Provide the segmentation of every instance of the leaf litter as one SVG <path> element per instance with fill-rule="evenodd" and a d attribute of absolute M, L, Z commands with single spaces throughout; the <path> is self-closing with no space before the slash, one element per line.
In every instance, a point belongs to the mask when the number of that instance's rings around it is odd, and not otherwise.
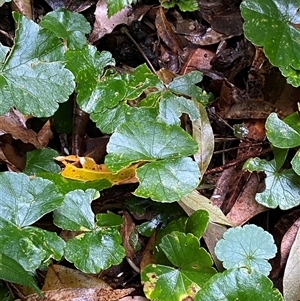
<path fill-rule="evenodd" d="M 240 1 L 202 1 L 194 13 L 193 1 L 178 1 L 178 7 L 167 8 L 175 4 L 170 0 L 161 6 L 155 1 L 120 1 L 116 4 L 111 1 L 49 1 L 49 7 L 33 5 L 33 14 L 20 7 L 21 14 L 41 21 L 39 25 L 15 13 L 14 17 L 18 26 L 13 45 L 10 36 L 15 24 L 11 14 L 5 25 L 0 22 L 1 77 L 0 156 L 2 171 L 27 172 L 26 180 L 22 175 L 23 188 L 19 205 L 14 204 L 15 218 L 10 219 L 7 209 L 1 217 L 1 225 L 25 240 L 32 237 L 34 261 L 23 263 L 27 270 L 32 272 L 51 257 L 58 261 L 62 259 L 63 247 L 65 259 L 58 267 L 64 267 L 66 259 L 83 271 L 95 273 L 105 281 L 105 289 L 96 284 L 95 288 L 76 286 L 53 287 L 43 294 L 50 300 L 84 298 L 91 300 L 117 300 L 128 294 L 140 299 L 143 293 L 151 300 L 169 300 L 165 293 L 175 294 L 173 298 L 193 297 L 197 300 L 214 300 L 214 285 L 220 286 L 235 278 L 251 279 L 247 292 L 254 292 L 251 283 L 260 282 L 265 284 L 264 297 L 279 301 L 281 297 L 268 279 L 251 266 L 249 274 L 244 266 L 234 270 L 228 265 L 223 277 L 211 268 L 211 257 L 219 272 L 223 269 L 217 245 L 229 226 L 243 226 L 246 222 L 267 229 L 274 237 L 280 254 L 271 262 L 270 278 L 287 300 L 295 300 L 300 292 L 293 272 L 299 270 L 299 262 L 295 260 L 299 243 L 297 234 L 299 214 L 294 208 L 299 202 L 299 178 L 298 152 L 290 152 L 294 157 L 291 168 L 283 165 L 287 155 L 283 149 L 299 146 L 299 124 L 296 115 L 287 116 L 297 110 L 296 101 L 298 93 L 297 60 L 293 57 L 285 66 L 289 51 L 276 59 L 268 41 L 251 32 L 261 11 L 251 1 L 244 1 L 239 10 Z M 173 203 L 178 215 L 192 215 L 194 211 L 205 209 L 209 213 L 210 221 L 203 236 L 208 253 L 194 244 L 196 237 L 173 225 L 161 245 L 166 257 L 155 258 L 152 251 L 156 248 L 154 233 L 150 240 L 145 234 L 169 228 L 159 212 L 155 217 L 157 223 L 142 233 L 140 225 L 155 220 L 151 206 L 146 206 L 140 216 L 123 205 L 134 193 L 137 200 L 151 197 L 162 209 L 166 202 L 181 201 Z M 79 122 L 69 122 L 69 131 L 56 126 L 51 117 L 63 102 L 69 102 L 72 111 L 74 86 L 76 85 Z M 201 273 L 191 276 L 197 260 L 186 267 L 176 252 L 187 245 L 203 253 L 209 264 L 205 278 Z M 297 18 L 287 14 L 280 19 L 280 27 L 288 26 L 288 32 L 280 42 L 290 44 L 290 36 L 298 37 Z M 167 265 L 171 262 L 176 266 L 184 266 L 178 276 L 185 280 L 177 293 L 172 291 L 164 276 L 177 270 Z M 17 194 L 9 196 L 7 183 L 12 186 L 16 175 L 7 173 L 3 185 L 3 208 L 10 207 Z M 43 185 L 52 182 L 57 198 L 48 202 L 47 209 L 40 210 L 28 195 L 35 196 L 37 203 L 48 200 Z M 52 162 L 54 157 L 69 158 L 70 150 L 72 155 L 82 155 L 64 167 Z M 73 231 L 73 238 L 64 243 L 56 227 Z M 233 128 L 240 123 L 247 129 L 245 136 L 236 138 Z M 15 251 L 0 250 L 6 256 L 16 257 L 20 249 L 11 246 Z M 204 277 L 207 284 L 200 294 L 197 277 Z M 146 285 L 144 293 L 138 275 L 140 264 Z M 274 150 L 275 160 L 270 162 L 271 149 L 265 137 L 280 151 Z M 140 49 L 119 28 L 125 25 Z M 149 277 L 153 273 L 157 278 L 157 284 L 162 290 L 160 295 Z M 289 221 L 280 236 L 276 231 L 285 218 Z M 264 31 L 272 32 L 269 21 L 275 22 L 268 13 Z M 0 11 L 9 15 L 10 3 L 3 2 Z M 116 218 L 121 213 L 126 221 L 120 234 L 120 225 Z M 28 29 L 32 32 L 30 43 L 21 43 Z M 80 13 L 75 24 L 68 23 L 74 16 L 67 11 Z M 38 248 L 44 243 L 48 244 L 45 255 L 38 252 Z M 189 231 L 197 234 L 198 225 L 193 223 Z M 54 210 L 54 223 L 45 214 Z M 0 238 L 9 247 L 8 237 L 3 234 Z M 251 13 L 254 21 L 242 23 Z M 61 10 L 52 12 L 45 18 L 48 8 Z M 80 109 L 92 114 L 82 121 L 84 114 Z M 155 260 L 162 260 L 157 271 L 154 264 Z M 104 240 L 106 245 L 99 248 L 97 241 Z M 16 296 L 23 297 L 21 289 L 15 291 Z M 123 178 L 123 168 L 131 174 Z M 36 296 L 28 296 L 27 300 L 38 300 Z M 278 135 L 279 127 L 287 133 Z M 45 147 L 56 152 L 47 154 Z M 96 252 L 105 254 L 96 259 Z M 287 76 L 289 86 L 281 74 Z M 91 45 L 86 45 L 86 34 Z M 168 71 L 167 80 L 161 81 Z M 150 72 L 154 68 L 159 76 Z M 51 22 L 51 14 L 57 22 Z M 88 168 L 88 176 L 82 176 Z M 237 286 L 235 292 L 244 289 Z M 281 209 L 269 210 L 277 206 Z"/>

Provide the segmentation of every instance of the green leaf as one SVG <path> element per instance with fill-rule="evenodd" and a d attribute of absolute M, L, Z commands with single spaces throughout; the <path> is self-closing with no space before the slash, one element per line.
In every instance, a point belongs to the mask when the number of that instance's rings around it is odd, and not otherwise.
<path fill-rule="evenodd" d="M 163 93 L 162 97 L 159 103 L 159 111 L 158 120 L 166 123 L 170 125 L 175 124 L 180 126 L 180 116 L 184 113 L 188 114 L 193 122 L 200 117 L 198 110 L 192 101 L 184 97 L 180 97 L 168 91 Z"/>
<path fill-rule="evenodd" d="M 267 261 L 275 256 L 277 249 L 272 235 L 255 225 L 246 225 L 242 227 L 231 228 L 224 233 L 223 238 L 216 245 L 215 252 L 219 260 L 223 261 L 223 266 L 227 269 L 241 267 L 247 267 L 253 270 L 255 270 L 267 276 L 271 270 L 271 266 Z"/>
<path fill-rule="evenodd" d="M 111 133 L 115 130 L 115 128 L 125 122 L 133 122 L 139 119 L 139 122 L 150 121 L 154 121 L 157 116 L 157 108 L 149 107 L 131 107 L 124 101 L 134 100 L 142 95 L 145 90 L 156 87 L 162 88 L 162 85 L 158 77 L 152 73 L 150 69 L 144 64 L 137 67 L 133 72 L 134 73 L 120 75 L 118 74 L 105 74 L 93 89 L 93 93 L 86 107 L 82 107 L 79 100 L 82 109 L 86 111 L 86 109 L 91 110 L 91 119 L 96 122 L 97 125 L 102 132 Z M 85 74 L 82 80 L 86 88 L 87 85 Z M 78 78 L 79 82 L 82 78 Z"/>
<path fill-rule="evenodd" d="M 113 265 L 120 264 L 125 256 L 125 251 L 121 244 L 121 237 L 119 231 L 113 228 L 109 228 L 105 230 L 97 230 L 92 232 L 88 232 L 77 236 L 69 240 L 66 245 L 65 252 L 65 258 L 76 266 L 80 270 L 86 273 L 98 273 L 102 269 L 106 269 Z"/>
<path fill-rule="evenodd" d="M 269 161 L 264 160 L 257 158 L 251 158 L 246 161 L 243 168 L 248 170 L 252 172 L 255 171 L 262 171 L 266 174 L 265 185 L 266 186 L 264 191 L 256 194 L 255 198 L 257 202 L 269 208 L 276 208 L 278 205 L 282 210 L 286 210 L 294 207 L 300 204 L 300 197 L 299 193 L 300 177 L 291 169 L 285 170 L 281 172 L 277 172 L 275 160 Z"/>
<path fill-rule="evenodd" d="M 175 159 L 167 159 L 148 163 L 137 169 L 136 176 L 140 183 L 139 187 L 135 190 L 134 194 L 137 196 L 146 198 L 150 197 L 152 200 L 160 202 L 172 202 L 179 201 L 182 197 L 190 192 L 199 185 L 199 179 L 200 175 L 198 165 L 190 158 L 177 158 Z"/>
<path fill-rule="evenodd" d="M 0 217 L 0 252 L 12 258 L 24 267 L 25 270 L 30 271 L 34 271 L 42 265 L 40 264 L 49 264 L 49 260 L 52 258 L 59 261 L 63 255 L 65 243 L 56 233 L 51 232 L 35 227 L 28 227 L 22 228 Z"/>
<path fill-rule="evenodd" d="M 83 48 L 87 43 L 85 35 L 89 33 L 91 29 L 90 25 L 84 17 L 84 16 L 78 13 L 69 11 L 65 9 L 58 9 L 58 10 L 50 12 L 45 16 L 43 18 L 40 23 L 40 26 L 47 29 L 52 32 L 58 37 L 64 39 L 67 43 L 68 48 L 72 50 L 77 50 Z"/>
<path fill-rule="evenodd" d="M 18 226 L 23 227 L 34 223 L 44 215 L 52 211 L 60 206 L 63 200 L 63 196 L 59 192 L 56 186 L 51 181 L 40 178 L 34 178 L 30 179 L 27 175 L 20 173 L 19 174 L 11 172 L 5 172 L 0 174 L 0 207 L 2 208 L 0 212 L 0 217 L 4 218 Z"/>
<path fill-rule="evenodd" d="M 189 11 L 194 11 L 198 9 L 198 2 L 195 0 L 174 0 L 166 1 L 160 0 L 161 4 L 164 8 L 172 8 L 176 5 L 178 5 L 180 10 L 184 12 Z"/>
<path fill-rule="evenodd" d="M 179 268 L 177 268 L 161 265 L 149 265 L 142 271 L 142 280 L 144 284 L 144 291 L 147 298 L 153 300 L 160 300 L 169 301 L 182 300 L 189 296 L 193 298 L 202 285 L 212 277 L 216 272 L 212 265 L 213 263 L 211 258 L 205 249 L 199 247 L 199 243 L 198 238 L 191 234 L 186 234 L 179 232 L 173 232 L 165 236 L 164 236 L 160 245 L 161 248 L 172 264 Z"/>
<path fill-rule="evenodd" d="M 279 171 L 282 167 L 286 159 L 288 152 L 289 149 L 287 148 L 284 149 L 275 147 L 276 146 L 272 146 L 272 150 L 274 155 L 274 157 L 276 164 L 276 171 Z"/>
<path fill-rule="evenodd" d="M 72 130 L 73 115 L 74 101 L 71 97 L 67 102 L 60 104 L 58 109 L 54 114 L 51 119 L 52 119 L 52 126 L 55 132 L 57 132 L 60 134 L 71 134 Z"/>
<path fill-rule="evenodd" d="M 105 51 L 99 53 L 96 48 L 92 46 L 88 46 L 79 51 L 67 51 L 66 55 L 67 61 L 67 66 L 74 74 L 76 78 L 78 95 L 77 102 L 82 110 L 88 113 L 93 113 L 92 118 L 102 129 L 107 122 L 104 118 L 108 114 L 109 120 L 113 120 L 116 116 L 121 115 L 114 124 L 120 123 L 125 117 L 127 112 L 123 112 L 124 106 L 121 110 L 117 107 L 122 101 L 133 100 L 137 98 L 147 89 L 154 87 L 158 87 L 162 88 L 163 86 L 158 77 L 152 73 L 150 69 L 145 64 L 137 67 L 133 73 L 120 75 L 111 69 L 104 72 L 104 68 L 108 66 L 114 66 L 115 62 L 109 52 Z M 112 130 L 105 129 L 106 132 L 112 132 Z M 142 114 L 138 116 L 133 116 L 139 118 Z M 110 128 L 115 128 L 116 124 Z M 108 112 L 113 109 L 113 112 Z"/>
<path fill-rule="evenodd" d="M 0 66 L 2 66 L 2 65 L 5 61 L 7 54 L 8 56 L 9 50 L 10 48 L 6 46 L 5 46 L 0 43 Z"/>
<path fill-rule="evenodd" d="M 300 129 L 299 125 L 300 123 L 300 119 L 298 116 L 298 124 L 298 128 L 297 130 L 292 127 L 286 123 L 286 122 L 279 119 L 276 113 L 271 113 L 268 117 L 265 125 L 267 132 L 267 136 L 270 142 L 275 146 L 279 148 L 290 148 L 295 147 L 300 145 Z"/>
<path fill-rule="evenodd" d="M 137 2 L 137 0 L 108 0 L 107 3 L 108 11 L 108 15 L 109 19 L 110 17 L 118 12 L 125 7 Z"/>
<path fill-rule="evenodd" d="M 58 152 L 52 149 L 46 148 L 44 149 L 39 149 L 32 151 L 26 153 L 26 164 L 25 168 L 24 173 L 31 175 L 41 172 L 46 172 L 59 173 L 61 169 L 60 169 L 59 165 L 54 162 L 54 158 L 58 156 L 59 154 Z"/>
<path fill-rule="evenodd" d="M 295 155 L 291 161 L 291 164 L 294 171 L 300 176 L 300 150 L 298 150 Z"/>
<path fill-rule="evenodd" d="M 218 301 L 225 300 L 232 301 L 236 300 L 251 301 L 259 300 L 278 301 L 283 301 L 283 298 L 281 294 L 278 290 L 273 288 L 273 284 L 271 280 L 264 275 L 255 270 L 249 270 L 245 268 L 237 268 L 235 269 L 231 269 L 215 275 L 207 282 L 206 282 L 201 290 L 197 294 L 194 300 L 197 301 Z"/>
<path fill-rule="evenodd" d="M 91 207 L 91 203 L 94 199 L 99 197 L 99 192 L 93 189 L 89 189 L 84 192 L 80 190 L 71 191 L 65 196 L 65 200 L 61 207 L 54 212 L 54 223 L 58 226 L 65 230 L 82 231 L 86 232 L 67 241 L 65 249 L 65 257 L 68 261 L 73 263 L 80 270 L 87 273 L 97 273 L 102 269 L 106 269 L 113 265 L 119 264 L 125 256 L 125 251 L 121 244 L 121 238 L 118 228 L 123 221 L 122 218 L 111 213 L 97 215 L 97 223 L 95 223 L 95 217 Z"/>
<path fill-rule="evenodd" d="M 96 215 L 97 225 L 99 227 L 120 227 L 123 223 L 123 219 L 118 215 L 111 212 L 109 212 L 105 214 L 104 213 L 100 213 Z"/>
<path fill-rule="evenodd" d="M 197 210 L 189 217 L 187 221 L 186 226 L 185 232 L 187 233 L 191 233 L 199 239 L 201 238 L 207 227 L 209 220 L 209 213 L 205 210 Z"/>
<path fill-rule="evenodd" d="M 10 108 L 15 106 L 19 111 L 26 115 L 32 114 L 36 117 L 42 117 L 51 116 L 58 109 L 58 103 L 65 102 L 73 91 L 75 86 L 72 73 L 63 67 L 63 57 L 64 49 L 59 39 L 44 30 L 40 30 L 37 24 L 14 12 L 14 17 L 18 27 L 15 38 L 13 48 L 0 69 L 0 115 L 8 112 Z"/>
<path fill-rule="evenodd" d="M 241 12 L 245 21 L 244 26 L 244 32 L 246 37 L 253 43 L 258 46 L 263 46 L 265 54 L 270 61 L 272 65 L 280 67 L 281 71 L 287 76 L 289 75 L 284 68 L 291 71 L 291 68 L 298 70 L 300 69 L 300 63 L 298 54 L 300 50 L 300 46 L 298 42 L 300 39 L 300 32 L 296 25 L 299 24 L 300 15 L 298 9 L 300 4 L 299 0 L 293 0 L 289 1 L 281 0 L 262 0 L 256 1 L 246 0 L 241 3 Z M 294 79 L 293 78 L 290 82 L 295 85 Z"/>
<path fill-rule="evenodd" d="M 156 121 L 158 108 L 140 107 L 141 108 L 135 107 L 131 107 L 124 103 L 121 103 L 113 108 L 109 108 L 103 107 L 102 110 L 98 110 L 91 113 L 90 118 L 95 122 L 97 127 L 101 130 L 101 132 L 110 134 L 114 132 L 119 125 L 126 122 L 134 122 L 138 119 L 140 123 L 152 122 Z"/>
<path fill-rule="evenodd" d="M 294 69 L 293 67 L 289 66 L 287 67 L 279 67 L 280 72 L 281 70 L 282 75 L 286 77 L 287 83 L 294 86 L 295 87 L 299 87 L 300 85 L 300 70 Z"/>
<path fill-rule="evenodd" d="M 163 85 L 157 75 L 153 74 L 153 72 L 148 68 L 146 64 L 142 64 L 134 69 L 133 73 L 126 73 L 122 75 L 122 81 L 123 79 L 126 83 L 127 92 L 126 93 L 126 100 L 133 100 L 137 98 L 147 89 L 156 87 L 162 89 Z"/>
<path fill-rule="evenodd" d="M 174 125 L 169 126 L 163 123 L 154 122 L 150 122 L 145 125 L 137 122 L 125 123 L 118 127 L 111 137 L 107 147 L 108 154 L 105 159 L 105 162 L 110 170 L 114 172 L 118 171 L 134 162 L 147 161 L 176 158 L 191 155 L 197 151 L 197 145 L 190 135 L 178 126 Z"/>
<path fill-rule="evenodd" d="M 88 113 L 92 112 L 99 101 L 99 99 L 101 103 L 103 101 L 102 97 L 105 92 L 102 92 L 101 79 L 103 75 L 105 67 L 115 65 L 115 61 L 112 57 L 111 53 L 107 51 L 98 52 L 96 47 L 89 45 L 80 50 L 74 51 L 67 51 L 66 53 L 67 65 L 66 65 L 69 70 L 71 70 L 75 77 L 77 84 L 76 90 L 78 94 L 76 100 L 79 105 L 81 109 Z M 117 91 L 121 90 L 119 88 Z"/>
<path fill-rule="evenodd" d="M 79 190 L 77 189 L 66 194 L 64 200 L 62 204 L 58 209 L 54 211 L 54 224 L 61 228 L 66 230 L 77 231 L 83 231 L 92 230 L 95 228 L 94 215 L 91 208 L 91 202 L 100 196 L 99 192 L 93 189 L 88 189 L 85 191 Z"/>
<path fill-rule="evenodd" d="M 168 87 L 171 91 L 175 93 L 180 94 L 194 98 L 196 100 L 201 103 L 203 99 L 202 98 L 202 89 L 195 85 L 196 84 L 202 81 L 202 76 L 201 72 L 197 71 L 193 71 L 184 75 L 175 77 Z"/>
<path fill-rule="evenodd" d="M 137 196 L 146 197 L 151 197 L 154 201 L 167 202 L 177 201 L 184 195 L 188 193 L 198 186 L 200 174 L 196 163 L 188 158 L 184 158 L 197 150 L 197 145 L 190 135 L 178 126 L 174 125 L 169 126 L 164 123 L 154 122 L 150 122 L 143 124 L 135 122 L 130 123 L 122 123 L 116 130 L 111 137 L 107 147 L 108 154 L 105 159 L 105 163 L 112 172 L 116 172 L 129 165 L 136 162 L 147 161 L 151 162 L 137 169 L 136 174 L 141 184 L 135 192 Z"/>
<path fill-rule="evenodd" d="M 41 299 L 42 295 L 41 291 L 37 285 L 33 276 L 28 273 L 18 262 L 11 258 L 0 252 L 0 279 L 4 280 L 8 282 L 11 282 L 27 286 L 35 290 L 39 296 Z"/>

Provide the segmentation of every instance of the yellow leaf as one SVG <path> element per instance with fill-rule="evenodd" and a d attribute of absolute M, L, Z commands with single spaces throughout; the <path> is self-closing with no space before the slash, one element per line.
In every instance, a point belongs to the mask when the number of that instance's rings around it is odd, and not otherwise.
<path fill-rule="evenodd" d="M 55 158 L 58 161 L 62 162 L 65 166 L 61 173 L 63 177 L 84 182 L 105 179 L 115 185 L 127 183 L 134 183 L 138 182 L 135 176 L 135 172 L 138 164 L 133 165 L 125 168 L 118 172 L 114 174 L 103 164 L 98 165 L 92 158 L 86 157 L 79 157 L 72 155 L 68 156 L 62 156 Z M 80 163 L 81 167 L 78 167 L 74 165 Z"/>

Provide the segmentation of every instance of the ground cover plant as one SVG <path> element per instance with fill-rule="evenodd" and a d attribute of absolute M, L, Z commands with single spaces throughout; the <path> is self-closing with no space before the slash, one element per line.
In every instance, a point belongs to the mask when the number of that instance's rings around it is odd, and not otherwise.
<path fill-rule="evenodd" d="M 189 1 L 45 1 L 41 2 L 19 1 L 0 1 L 0 78 L 0 209 L 0 300 L 51 300 L 132 300 L 130 293 L 137 300 L 297 300 L 299 293 L 298 270 L 300 165 L 299 160 L 300 131 L 297 99 L 299 82 L 299 1 Z"/>

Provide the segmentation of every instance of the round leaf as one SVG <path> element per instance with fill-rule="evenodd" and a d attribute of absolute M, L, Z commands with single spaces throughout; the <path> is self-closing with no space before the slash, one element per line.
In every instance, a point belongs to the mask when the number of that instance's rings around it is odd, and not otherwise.
<path fill-rule="evenodd" d="M 68 261 L 73 263 L 78 269 L 86 273 L 98 273 L 102 269 L 107 269 L 112 265 L 116 265 L 122 262 L 122 261 L 125 256 L 125 251 L 121 245 L 121 237 L 118 231 L 112 229 L 105 232 L 98 231 L 92 232 L 87 233 L 79 235 L 69 240 L 66 245 L 65 252 L 65 257 Z"/>
<path fill-rule="evenodd" d="M 271 266 L 266 260 L 272 258 L 275 256 L 277 249 L 272 235 L 255 225 L 247 225 L 242 227 L 231 228 L 224 233 L 223 239 L 218 242 L 215 248 L 215 252 L 219 260 L 223 261 L 223 266 L 227 269 L 239 267 L 248 267 L 257 271 L 267 276 L 271 270 Z"/>
<path fill-rule="evenodd" d="M 207 227 L 209 220 L 209 213 L 205 210 L 201 210 L 201 209 L 196 211 L 188 218 L 185 231 L 187 233 L 191 233 L 197 237 L 199 240 L 207 228 Z"/>
<path fill-rule="evenodd" d="M 190 192 L 198 186 L 200 174 L 197 164 L 190 158 L 180 158 L 176 159 L 169 159 L 148 163 L 137 169 L 136 175 L 140 183 L 139 187 L 135 190 L 134 194 L 141 197 L 148 198 L 148 197 L 155 201 L 164 202 L 170 202 L 179 201 L 182 197 Z"/>
<path fill-rule="evenodd" d="M 213 262 L 210 256 L 205 249 L 199 247 L 199 242 L 198 238 L 191 234 L 186 234 L 179 232 L 173 232 L 163 237 L 160 246 L 163 251 L 168 258 L 178 269 L 171 267 L 160 265 L 148 265 L 142 273 L 142 280 L 144 284 L 144 291 L 147 297 L 152 300 L 162 300 L 167 301 L 182 300 L 189 296 L 193 298 L 202 285 L 212 277 L 216 272 L 212 266 Z"/>
<path fill-rule="evenodd" d="M 91 208 L 91 202 L 100 196 L 99 192 L 93 189 L 88 189 L 85 191 L 79 190 L 77 189 L 66 194 L 64 200 L 62 204 L 58 209 L 54 211 L 54 223 L 59 227 L 65 230 L 82 231 L 91 230 L 95 228 L 94 215 Z"/>
<path fill-rule="evenodd" d="M 97 225 L 99 227 L 120 227 L 123 223 L 123 218 L 118 215 L 111 212 L 107 212 L 109 213 L 99 213 L 96 215 Z"/>
<path fill-rule="evenodd" d="M 56 186 L 51 181 L 40 178 L 34 178 L 30 179 L 27 175 L 20 173 L 19 174 L 11 172 L 5 172 L 0 174 L 0 208 L 1 206 L 0 217 L 2 217 L 21 227 L 33 224 L 44 215 L 54 210 L 60 206 L 63 200 L 63 196 L 59 192 Z"/>
<path fill-rule="evenodd" d="M 202 76 L 201 72 L 197 71 L 193 71 L 184 75 L 175 77 L 171 83 L 169 85 L 169 89 L 173 92 L 179 94 L 188 96 L 193 98 L 201 103 L 202 99 L 202 89 L 195 85 L 200 82 L 201 82 L 203 77 Z"/>
<path fill-rule="evenodd" d="M 79 105 L 81 109 L 90 114 L 95 108 L 101 97 L 101 89 L 97 89 L 98 83 L 101 87 L 102 82 L 98 80 L 103 76 L 105 66 L 114 66 L 115 62 L 111 54 L 107 51 L 98 52 L 96 47 L 89 45 L 78 51 L 67 51 L 66 54 L 67 64 L 67 68 L 72 71 L 75 76 L 77 84 L 76 92 L 77 90 L 78 94 L 76 101 Z"/>
<path fill-rule="evenodd" d="M 135 122 L 130 123 L 125 123 L 118 127 L 111 137 L 107 147 L 108 154 L 105 159 L 105 163 L 111 171 L 116 172 L 129 165 L 132 163 L 140 161 L 152 161 L 160 159 L 175 158 L 191 155 L 196 152 L 198 148 L 197 144 L 190 135 L 178 126 L 174 125 L 166 125 L 165 123 L 153 122 L 147 122 L 147 124 Z"/>
<path fill-rule="evenodd" d="M 298 150 L 293 158 L 291 162 L 293 170 L 299 175 L 300 175 L 300 150 Z"/>
<path fill-rule="evenodd" d="M 278 118 L 276 113 L 271 113 L 268 117 L 265 125 L 267 132 L 267 136 L 270 142 L 275 146 L 279 148 L 292 148 L 300 145 L 300 129 L 299 127 L 297 131 L 286 123 Z"/>
<path fill-rule="evenodd" d="M 25 173 L 29 175 L 31 175 L 35 174 L 39 172 L 46 172 L 59 173 L 61 169 L 58 164 L 55 163 L 53 158 L 57 157 L 59 155 L 57 151 L 56 151 L 52 149 L 47 148 L 43 149 L 39 149 L 32 151 L 26 153 L 26 166 L 24 172 Z"/>
<path fill-rule="evenodd" d="M 200 117 L 198 110 L 193 101 L 184 97 L 180 97 L 170 92 L 167 92 L 163 94 L 161 99 L 159 103 L 159 111 L 158 120 L 162 121 L 168 124 L 175 124 L 180 125 L 180 116 L 184 113 L 188 114 L 193 122 Z"/>
<path fill-rule="evenodd" d="M 197 237 L 190 233 L 185 234 L 185 233 L 175 231 L 170 234 L 165 235 L 162 239 L 162 241 L 159 246 L 173 265 L 182 268 L 189 268 L 191 273 L 196 272 L 196 270 L 200 271 L 204 274 L 212 275 L 216 271 L 211 267 L 213 263 L 211 258 L 207 251 L 203 248 L 199 248 L 199 241 Z M 205 279 L 207 277 L 202 275 Z M 198 276 L 201 277 L 201 275 Z"/>
<path fill-rule="evenodd" d="M 264 191 L 256 194 L 255 198 L 257 202 L 269 208 L 276 208 L 278 205 L 281 209 L 286 210 L 292 208 L 300 204 L 299 187 L 300 183 L 300 179 L 298 175 L 291 169 L 285 170 L 281 172 L 277 172 L 276 168 L 276 164 L 275 160 L 268 161 L 258 158 L 251 158 L 246 161 L 243 168 L 247 169 L 250 171 L 263 171 L 266 175 L 265 182 L 265 186 L 266 186 Z"/>
<path fill-rule="evenodd" d="M 288 1 L 282 0 L 260 0 L 258 1 L 246 0 L 241 3 L 241 9 L 242 15 L 245 21 L 244 26 L 244 32 L 246 37 L 256 45 L 263 46 L 266 55 L 272 64 L 272 65 L 286 67 L 290 66 L 296 69 L 300 69 L 300 63 L 299 59 L 300 45 L 298 41 L 300 40 L 300 31 L 295 25 L 299 24 L 299 14 L 298 10 L 300 4 L 299 0 L 292 0 Z"/>
<path fill-rule="evenodd" d="M 87 43 L 85 35 L 89 33 L 91 29 L 90 25 L 84 17 L 84 16 L 78 13 L 69 11 L 65 9 L 61 9 L 54 11 L 50 12 L 44 17 L 40 23 L 41 27 L 45 28 L 53 32 L 57 37 L 65 39 L 69 48 L 73 50 L 80 49 Z"/>
<path fill-rule="evenodd" d="M 118 126 L 125 122 L 134 122 L 138 119 L 140 123 L 149 122 L 149 121 L 154 122 L 157 117 L 157 108 L 143 107 L 137 108 L 139 107 L 131 107 L 124 103 L 121 103 L 113 108 L 102 107 L 101 111 L 98 109 L 91 113 L 90 118 L 95 122 L 97 127 L 104 133 L 108 133 L 109 134 L 114 132 Z"/>
<path fill-rule="evenodd" d="M 254 270 L 250 271 L 245 268 L 236 268 L 238 269 L 233 269 L 217 274 L 210 279 L 197 294 L 194 300 L 197 301 L 233 301 L 237 300 L 250 301 L 264 300 L 273 301 L 283 301 L 283 298 L 281 294 L 277 289 L 273 289 L 273 285 L 270 279 L 264 275 Z"/>
<path fill-rule="evenodd" d="M 10 108 L 14 106 L 21 112 L 26 115 L 33 115 L 36 117 L 44 117 L 51 116 L 58 108 L 58 103 L 66 102 L 75 87 L 74 76 L 70 71 L 64 68 L 63 60 L 64 60 L 63 54 L 64 50 L 59 39 L 47 31 L 39 30 L 39 26 L 35 23 L 20 15 L 15 12 L 14 17 L 18 25 L 18 28 L 12 49 L 6 60 L 0 68 L 0 114 L 6 113 Z"/>
<path fill-rule="evenodd" d="M 28 271 L 35 271 L 42 264 L 49 264 L 49 259 L 52 258 L 59 261 L 63 255 L 65 243 L 56 233 L 46 231 L 40 228 L 30 227 L 21 228 L 5 220 L 0 217 L 0 252 L 12 258 L 18 262 Z"/>

